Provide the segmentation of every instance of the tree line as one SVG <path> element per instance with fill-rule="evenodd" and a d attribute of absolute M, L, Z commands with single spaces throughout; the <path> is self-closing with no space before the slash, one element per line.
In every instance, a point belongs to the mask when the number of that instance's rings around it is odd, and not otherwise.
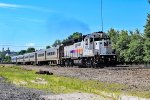
<path fill-rule="evenodd" d="M 144 26 L 145 30 L 144 28 L 144 33 L 140 33 L 140 32 L 137 28 L 135 31 L 131 31 L 123 30 L 119 31 L 112 28 L 108 31 L 108 35 L 109 35 L 111 39 L 113 44 L 112 46 L 116 51 L 116 53 L 118 57 L 118 59 L 120 62 L 133 63 L 139 64 L 144 63 L 150 63 L 150 14 L 148 14 L 147 19 L 146 25 Z"/>

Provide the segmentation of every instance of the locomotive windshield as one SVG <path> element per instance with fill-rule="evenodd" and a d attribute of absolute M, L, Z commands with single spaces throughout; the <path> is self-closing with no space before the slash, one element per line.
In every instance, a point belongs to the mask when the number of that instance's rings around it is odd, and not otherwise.
<path fill-rule="evenodd" d="M 103 39 L 99 37 L 100 38 L 94 38 L 95 41 L 101 41 Z"/>
<path fill-rule="evenodd" d="M 108 46 L 108 42 L 104 42 L 104 46 Z"/>

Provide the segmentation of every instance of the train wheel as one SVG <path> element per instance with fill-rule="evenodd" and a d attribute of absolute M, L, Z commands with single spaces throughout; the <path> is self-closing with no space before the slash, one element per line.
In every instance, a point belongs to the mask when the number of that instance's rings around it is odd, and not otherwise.
<path fill-rule="evenodd" d="M 69 66 L 69 67 L 73 67 L 73 61 L 72 60 L 68 62 Z"/>
<path fill-rule="evenodd" d="M 65 61 L 65 67 L 68 67 L 68 63 L 69 62 Z"/>
<path fill-rule="evenodd" d="M 88 59 L 86 62 L 86 67 L 91 68 L 92 67 L 92 63 L 91 59 Z"/>
<path fill-rule="evenodd" d="M 104 68 L 104 65 L 103 64 L 99 64 L 99 68 Z"/>
<path fill-rule="evenodd" d="M 95 62 L 93 62 L 93 68 L 97 68 L 98 66 L 99 65 Z"/>

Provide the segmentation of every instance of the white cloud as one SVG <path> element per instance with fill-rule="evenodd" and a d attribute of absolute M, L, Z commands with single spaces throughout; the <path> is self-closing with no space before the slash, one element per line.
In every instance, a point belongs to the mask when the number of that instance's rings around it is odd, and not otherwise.
<path fill-rule="evenodd" d="M 38 7 L 27 5 L 20 5 L 16 4 L 4 3 L 0 2 L 0 8 L 21 8 L 28 9 L 41 12 L 52 12 L 54 11 L 50 10 L 44 8 Z"/>
<path fill-rule="evenodd" d="M 22 8 L 24 6 L 14 4 L 4 3 L 0 3 L 0 7 L 5 8 Z"/>
<path fill-rule="evenodd" d="M 26 46 L 29 47 L 34 47 L 35 45 L 35 43 L 27 43 Z"/>

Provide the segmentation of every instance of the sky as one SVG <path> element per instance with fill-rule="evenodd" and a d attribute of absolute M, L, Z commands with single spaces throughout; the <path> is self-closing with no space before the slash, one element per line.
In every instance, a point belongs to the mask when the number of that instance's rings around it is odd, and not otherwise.
<path fill-rule="evenodd" d="M 94 32 L 101 31 L 101 0 L 0 0 L 0 52 L 2 48 L 8 49 L 8 47 L 13 51 L 18 51 L 23 49 L 27 49 L 29 47 L 34 47 L 37 49 L 44 49 L 47 45 L 51 45 L 57 39 L 61 40 L 66 38 L 74 32 L 80 32 L 84 34 L 88 34 Z M 147 14 L 150 13 L 150 5 L 147 0 L 103 0 L 103 22 L 104 32 L 107 32 L 111 28 L 118 30 L 123 30 L 121 29 L 129 30 L 133 31 L 138 28 L 142 33 L 145 27 L 143 27 L 146 23 Z"/>

